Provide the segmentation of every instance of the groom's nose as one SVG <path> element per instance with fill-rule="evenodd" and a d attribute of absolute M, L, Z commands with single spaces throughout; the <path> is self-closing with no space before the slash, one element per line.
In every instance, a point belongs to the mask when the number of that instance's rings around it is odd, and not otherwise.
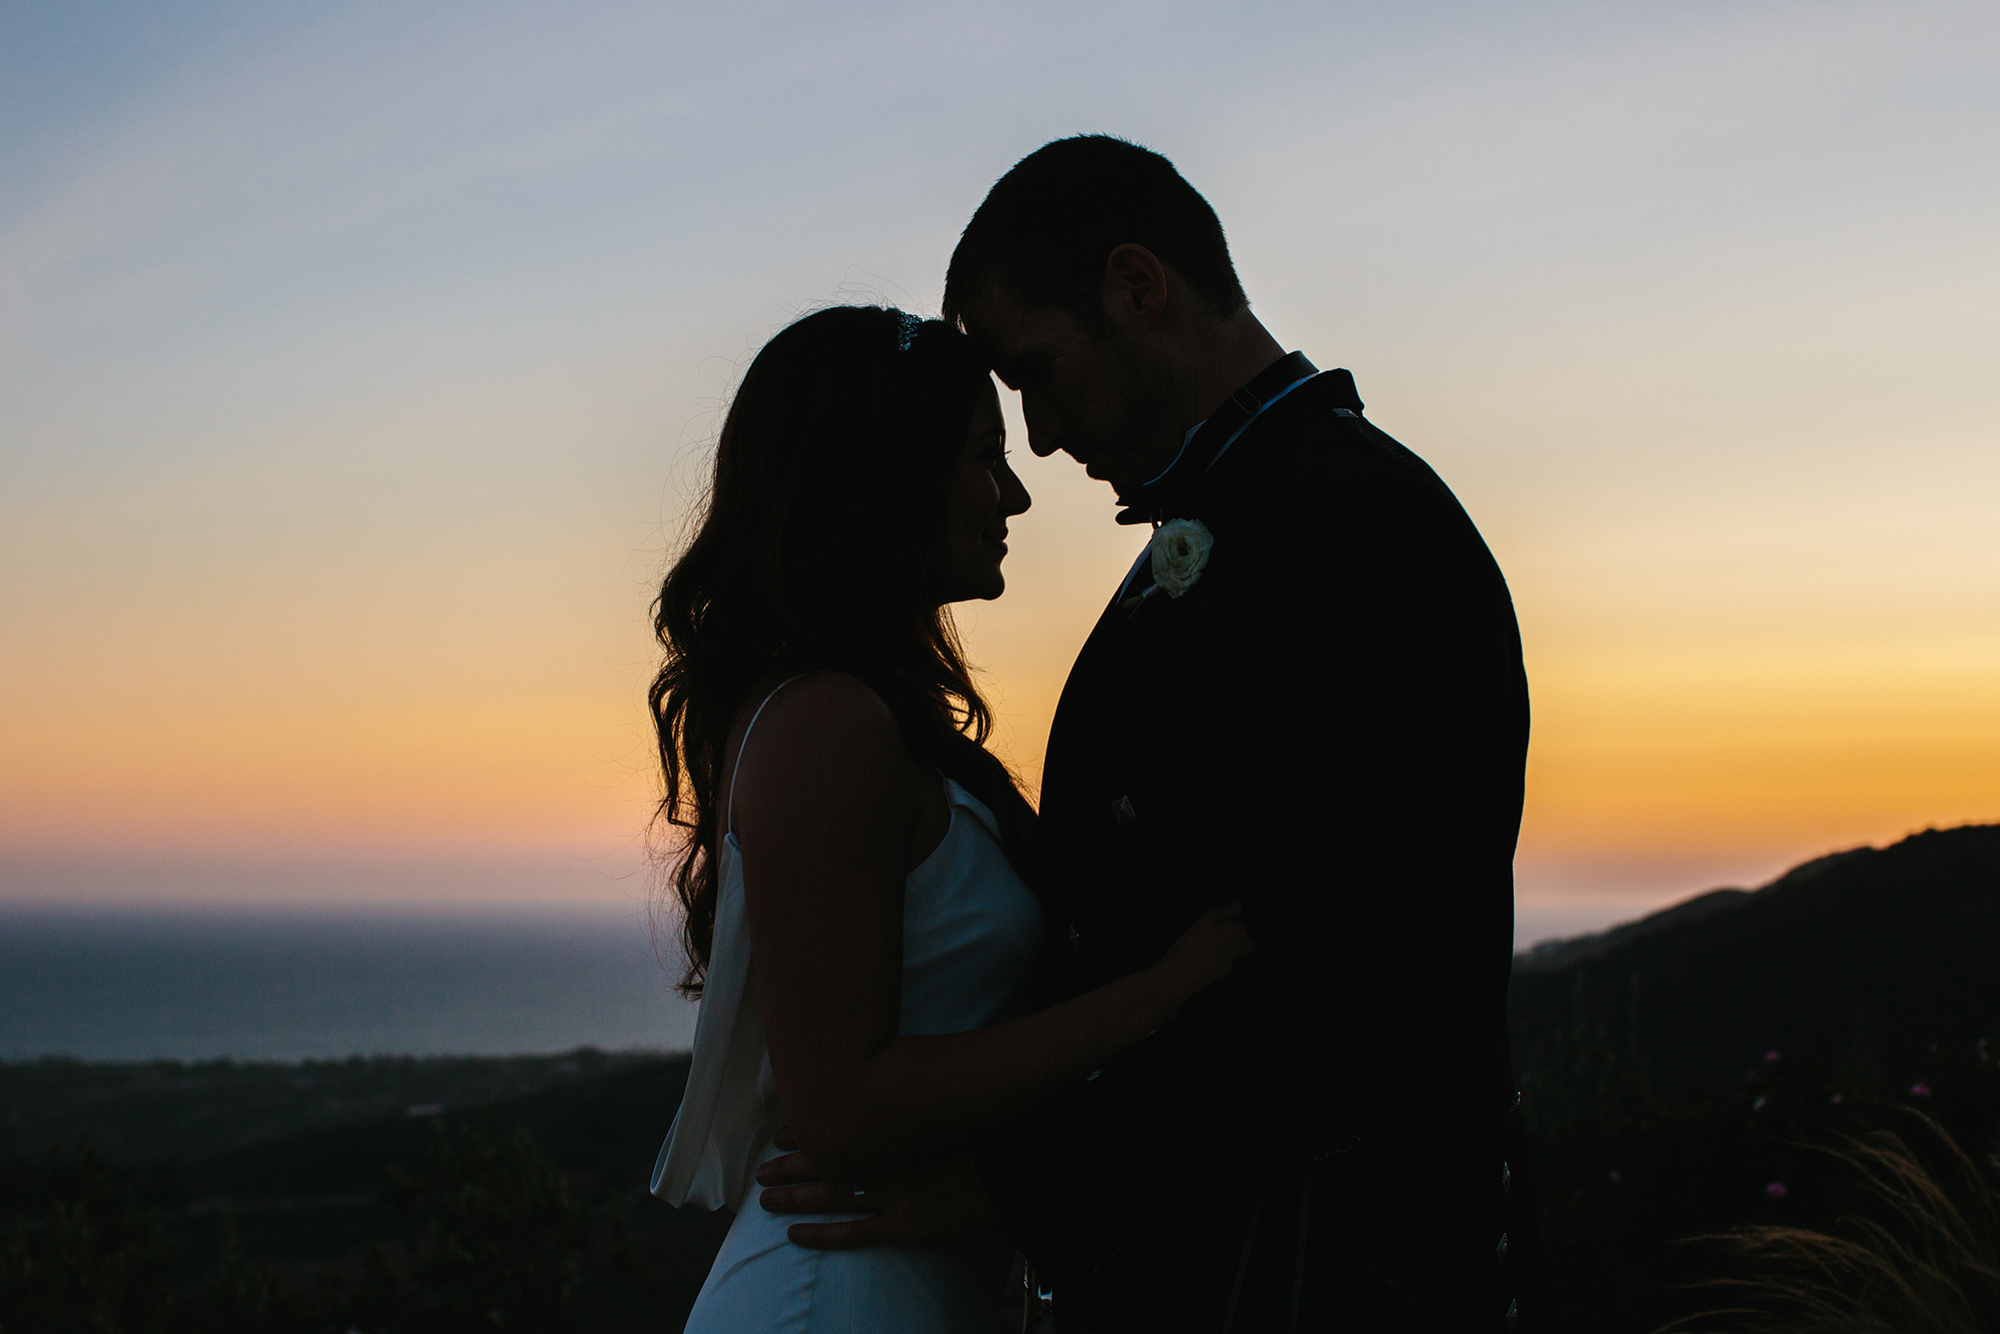
<path fill-rule="evenodd" d="M 1028 432 L 1030 449 L 1038 457 L 1049 457 L 1061 447 L 1061 419 L 1043 403 L 1024 393 L 1022 405 L 1024 421 Z"/>

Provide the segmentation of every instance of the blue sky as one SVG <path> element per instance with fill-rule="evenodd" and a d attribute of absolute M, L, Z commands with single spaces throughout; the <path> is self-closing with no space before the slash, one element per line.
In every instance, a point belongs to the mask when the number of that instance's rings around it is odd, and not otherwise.
<path fill-rule="evenodd" d="M 805 308 L 858 298 L 933 309 L 956 230 L 1001 170 L 1051 136 L 1116 131 L 1168 153 L 1219 208 L 1254 305 L 1283 343 L 1355 371 L 1372 416 L 1437 466 L 1482 526 L 1515 587 L 1537 693 L 1523 895 L 1649 902 L 1927 824 L 2000 817 L 2000 327 L 2000 12 L 1989 5 L 1012 5 L 792 5 L 10 6 L 0 17 L 0 708 L 0 846 L 36 865 L 15 894 L 68 894 L 49 866 L 99 857 L 632 862 L 651 792 L 640 698 L 650 656 L 644 606 L 699 483 L 718 409 L 754 347 Z M 1018 526 L 1010 596 L 965 616 L 1015 761 L 1031 777 L 1066 662 L 1137 539 L 1110 525 L 1108 495 L 1063 459 L 1023 464 L 1038 505 Z"/>

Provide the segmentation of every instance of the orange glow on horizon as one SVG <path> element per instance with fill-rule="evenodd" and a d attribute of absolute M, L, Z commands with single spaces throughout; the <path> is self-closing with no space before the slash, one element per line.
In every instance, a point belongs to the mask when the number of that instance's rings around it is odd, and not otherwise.
<path fill-rule="evenodd" d="M 688 50 L 688 16 L 670 8 L 451 10 L 413 47 L 387 10 L 126 29 L 52 7 L 24 30 L 0 244 L 0 868 L 8 857 L 626 860 L 642 843 L 658 789 L 643 696 L 654 658 L 646 606 L 706 477 L 723 409 L 758 346 L 809 308 L 849 300 L 935 312 L 955 237 L 1001 171 L 1050 137 L 1100 127 L 1161 149 L 1216 208 L 1254 313 L 1282 346 L 1354 372 L 1369 418 L 1436 468 L 1482 531 L 1508 579 L 1522 627 L 1534 719 L 1521 854 L 1523 894 L 1684 893 L 1928 826 L 2000 819 L 2000 379 L 1993 374 L 2000 150 L 1986 122 L 2000 13 L 1990 7 L 1609 7 L 1587 24 L 1564 12 L 1469 5 L 1443 26 L 1409 6 L 1293 6 L 1254 33 L 1216 5 L 1136 29 L 1114 11 L 1069 6 L 1075 41 L 940 8 L 921 23 L 808 6 L 780 31 L 741 6 L 703 10 L 703 53 L 663 81 L 659 53 Z M 1002 393 L 1013 457 L 1035 504 L 1013 524 L 1006 597 L 957 610 L 997 719 L 995 746 L 1034 791 L 1064 675 L 1146 533 L 1112 524 L 1112 495 L 1068 459 L 1033 456 L 1012 393 Z M 1310 664 L 1271 664 L 1270 725 L 1319 707 Z M 1310 495 L 1271 522 L 1316 523 Z"/>
<path fill-rule="evenodd" d="M 471 657 L 418 604 L 389 590 L 365 604 L 313 604 L 296 615 L 339 616 L 353 633 L 333 642 L 321 631 L 274 639 L 272 614 L 235 621 L 228 605 L 157 623 L 155 638 L 203 648 L 159 663 L 148 699 L 112 693 L 113 629 L 79 630 L 102 641 L 99 673 L 14 677 L 46 707 L 14 721 L 0 771 L 0 848 L 202 854 L 288 851 L 478 855 L 509 851 L 621 856 L 642 845 L 658 787 L 642 696 L 652 657 L 643 616 L 651 573 L 625 557 L 615 576 L 625 591 L 623 652 L 590 660 L 576 650 L 592 631 L 584 622 L 518 625 Z M 1591 623 L 1590 603 L 1552 596 L 1530 561 L 1514 580 L 1527 646 L 1535 718 L 1521 850 L 1523 863 L 1672 863 L 1699 855 L 1744 857 L 1776 868 L 1834 848 L 1891 840 L 1915 828 L 2000 818 L 2000 646 L 1978 636 L 1850 644 L 1823 630 L 1775 635 L 1736 625 Z M 1006 597 L 955 609 L 996 718 L 995 748 L 1035 792 L 1050 721 L 1070 662 L 1146 535 L 1110 524 L 1110 493 L 1063 458 L 1038 460 L 1015 451 L 1037 505 L 1016 521 Z M 1312 707 L 1309 681 L 1273 695 L 1273 726 L 1289 707 Z M 360 647 L 378 640 L 396 647 L 371 659 Z"/>

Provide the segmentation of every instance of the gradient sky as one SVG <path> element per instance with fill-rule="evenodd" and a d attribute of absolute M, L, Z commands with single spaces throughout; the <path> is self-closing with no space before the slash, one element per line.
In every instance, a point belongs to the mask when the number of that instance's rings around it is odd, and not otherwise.
<path fill-rule="evenodd" d="M 1508 573 L 1524 629 L 1535 709 L 1521 900 L 1612 915 L 1927 825 L 2000 818 L 2000 17 L 1993 4 L 1729 4 L 857 5 L 13 5 L 0 10 L 0 737 L 0 898 L 627 898 L 654 787 L 642 696 L 652 657 L 645 607 L 702 477 L 721 405 L 756 346 L 801 311 L 856 298 L 934 311 L 956 233 L 998 173 L 1052 136 L 1109 130 L 1166 152 L 1219 209 L 1254 307 L 1283 344 L 1354 371 L 1372 419 L 1431 461 L 1464 501 Z M 1009 596 L 963 616 L 1015 761 L 1032 779 L 1066 666 L 1143 534 L 1113 527 L 1108 489 L 1017 449 L 1036 507 L 1016 523 Z M 1320 705 L 1309 675 L 1277 674 L 1270 725 Z"/>

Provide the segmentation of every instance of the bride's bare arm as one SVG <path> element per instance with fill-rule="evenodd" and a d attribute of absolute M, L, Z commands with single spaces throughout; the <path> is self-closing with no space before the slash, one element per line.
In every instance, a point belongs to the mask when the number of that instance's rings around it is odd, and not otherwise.
<path fill-rule="evenodd" d="M 899 1037 L 903 883 L 936 822 L 925 815 L 938 781 L 908 756 L 885 704 L 856 679 L 830 673 L 800 681 L 773 699 L 759 722 L 735 792 L 734 824 L 744 861 L 747 914 L 774 1075 L 786 1116 L 802 1149 L 824 1176 L 842 1178 L 945 1151 L 1006 1123 L 1044 1093 L 1093 1069 L 1167 1021 L 1193 993 L 1224 975 L 1249 945 L 1227 912 L 1209 915 L 1153 967 L 1026 1018 L 958 1035 Z"/>

